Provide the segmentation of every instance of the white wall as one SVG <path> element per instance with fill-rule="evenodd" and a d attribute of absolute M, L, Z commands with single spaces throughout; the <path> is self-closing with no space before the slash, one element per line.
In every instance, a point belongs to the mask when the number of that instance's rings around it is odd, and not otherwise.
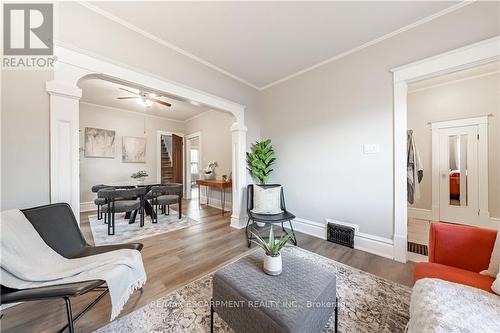
<path fill-rule="evenodd" d="M 151 116 L 146 116 L 146 134 L 144 134 L 144 116 L 138 113 L 85 103 L 80 103 L 80 146 L 83 147 L 85 127 L 101 128 L 115 131 L 115 158 L 92 158 L 84 157 L 83 150 L 80 154 L 80 201 L 84 203 L 93 201 L 95 194 L 91 192 L 91 186 L 99 184 L 106 184 L 123 181 L 131 181 L 130 175 L 140 170 L 146 170 L 149 175 L 146 181 L 156 181 L 157 173 L 157 131 L 183 132 L 183 123 L 169 120 L 164 118 Z M 121 157 L 123 136 L 145 137 L 147 141 L 146 148 L 146 163 L 123 163 Z"/>
<path fill-rule="evenodd" d="M 261 94 L 259 107 L 262 138 L 272 138 L 276 150 L 277 162 L 272 181 L 284 183 L 287 200 L 287 207 L 300 218 L 321 222 L 327 217 L 342 221 L 358 224 L 361 232 L 392 239 L 393 231 L 393 83 L 390 69 L 482 40 L 500 35 L 500 23 L 498 19 L 499 4 L 492 2 L 479 2 L 468 6 L 320 67 L 265 90 Z M 363 155 L 363 143 L 378 143 L 382 149 L 377 155 Z"/>
<path fill-rule="evenodd" d="M 432 151 L 431 127 L 427 123 L 432 121 L 450 120 L 484 115 L 492 113 L 494 117 L 489 118 L 488 130 L 489 134 L 488 142 L 489 152 L 489 208 L 491 217 L 500 217 L 500 136 L 499 131 L 500 119 L 500 76 L 498 72 L 489 75 L 427 88 L 422 90 L 417 90 L 408 94 L 408 128 L 413 129 L 424 169 L 424 177 L 421 184 L 421 200 L 411 207 L 431 210 L 432 199 L 431 195 L 432 185 L 432 161 L 431 157 Z"/>
<path fill-rule="evenodd" d="M 231 147 L 231 133 L 230 128 L 233 122 L 232 116 L 227 113 L 212 110 L 206 112 L 195 118 L 185 123 L 184 130 L 186 135 L 201 131 L 201 154 L 202 160 L 200 164 L 200 169 L 205 169 L 209 161 L 217 161 L 219 165 L 216 169 L 217 179 L 221 179 L 223 174 L 228 175 L 231 173 L 231 156 L 232 152 Z M 220 200 L 220 191 L 212 188 L 210 196 L 211 201 L 217 205 Z M 226 189 L 226 203 L 225 207 L 230 207 L 231 203 L 231 198 L 230 191 Z M 202 191 L 202 202 L 206 202 L 205 195 Z M 205 191 L 205 187 L 201 190 Z"/>

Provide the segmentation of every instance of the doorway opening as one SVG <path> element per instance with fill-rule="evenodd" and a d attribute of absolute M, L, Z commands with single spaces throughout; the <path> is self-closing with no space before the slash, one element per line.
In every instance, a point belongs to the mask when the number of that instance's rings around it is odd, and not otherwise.
<path fill-rule="evenodd" d="M 197 180 L 200 179 L 200 173 L 202 169 L 201 163 L 203 158 L 201 157 L 202 151 L 202 141 L 201 132 L 197 132 L 186 136 L 186 186 L 186 194 L 187 198 L 194 200 L 199 200 L 198 193 L 198 187 Z"/>
<path fill-rule="evenodd" d="M 419 81 L 408 84 L 407 107 L 407 179 L 408 189 L 407 194 L 408 208 L 407 259 L 414 261 L 427 261 L 430 223 L 435 222 L 454 223 L 485 227 L 494 227 L 490 220 L 490 214 L 494 217 L 500 213 L 495 211 L 494 202 L 500 199 L 494 185 L 499 179 L 494 170 L 499 170 L 500 124 L 500 96 L 498 92 L 500 87 L 500 63 L 494 62 Z"/>

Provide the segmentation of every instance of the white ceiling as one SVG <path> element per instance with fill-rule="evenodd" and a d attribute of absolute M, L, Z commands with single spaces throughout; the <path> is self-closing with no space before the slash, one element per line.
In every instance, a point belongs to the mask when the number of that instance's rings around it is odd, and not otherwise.
<path fill-rule="evenodd" d="M 82 90 L 82 95 L 81 102 L 94 104 L 141 113 L 144 113 L 144 107 L 136 99 L 118 100 L 117 97 L 125 97 L 134 95 L 120 89 L 120 87 L 133 91 L 138 92 L 138 89 L 125 85 L 107 81 L 100 79 L 89 79 L 79 83 Z M 203 106 L 196 106 L 189 103 L 176 100 L 171 98 L 162 97 L 156 97 L 161 100 L 172 104 L 171 108 L 154 103 L 153 106 L 147 109 L 147 113 L 153 115 L 167 118 L 179 121 L 184 121 L 210 109 Z"/>
<path fill-rule="evenodd" d="M 264 88 L 272 83 L 333 57 L 407 26 L 456 4 L 456 1 L 439 2 L 435 1 L 365 2 L 166 2 L 111 1 L 90 3 L 90 7 L 97 7 L 101 13 L 109 17 L 116 17 L 158 38 L 179 51 L 209 64 L 258 88 Z"/>

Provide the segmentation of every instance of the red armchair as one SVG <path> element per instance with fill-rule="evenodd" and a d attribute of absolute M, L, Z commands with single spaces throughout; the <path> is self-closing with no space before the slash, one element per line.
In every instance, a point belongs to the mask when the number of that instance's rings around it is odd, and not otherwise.
<path fill-rule="evenodd" d="M 415 268 L 414 277 L 415 281 L 424 278 L 436 278 L 474 287 L 493 293 L 491 286 L 495 278 L 479 274 L 479 272 L 488 268 L 493 248 L 495 243 L 497 231 L 475 227 L 445 223 L 431 223 L 430 229 L 429 246 L 429 263 L 418 263 Z"/>

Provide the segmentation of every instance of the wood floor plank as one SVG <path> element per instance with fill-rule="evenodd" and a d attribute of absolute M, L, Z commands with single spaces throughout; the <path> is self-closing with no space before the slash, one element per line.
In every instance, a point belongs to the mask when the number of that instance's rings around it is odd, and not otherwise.
<path fill-rule="evenodd" d="M 144 245 L 142 256 L 148 277 L 148 281 L 142 292 L 134 293 L 126 305 L 121 316 L 131 312 L 219 268 L 252 250 L 248 249 L 244 232 L 230 227 L 230 214 L 221 215 L 220 210 L 206 205 L 199 207 L 196 200 L 183 200 L 183 213 L 200 223 L 193 226 L 140 240 Z M 300 247 L 351 266 L 411 287 L 414 263 L 403 264 L 365 252 L 345 247 L 303 234 L 296 233 Z M 23 303 L 2 311 L 1 331 L 6 333 L 37 332 L 55 332 L 67 323 L 63 300 L 54 300 Z M 77 322 L 76 327 L 77 332 L 90 332 L 106 324 L 110 316 L 110 303 L 109 296 L 107 296 Z M 81 229 L 88 242 L 93 244 L 93 239 L 87 217 L 96 213 L 94 212 L 81 213 Z M 86 294 L 73 300 L 75 314 L 87 304 L 93 295 Z M 177 211 L 177 207 L 171 207 Z"/>

